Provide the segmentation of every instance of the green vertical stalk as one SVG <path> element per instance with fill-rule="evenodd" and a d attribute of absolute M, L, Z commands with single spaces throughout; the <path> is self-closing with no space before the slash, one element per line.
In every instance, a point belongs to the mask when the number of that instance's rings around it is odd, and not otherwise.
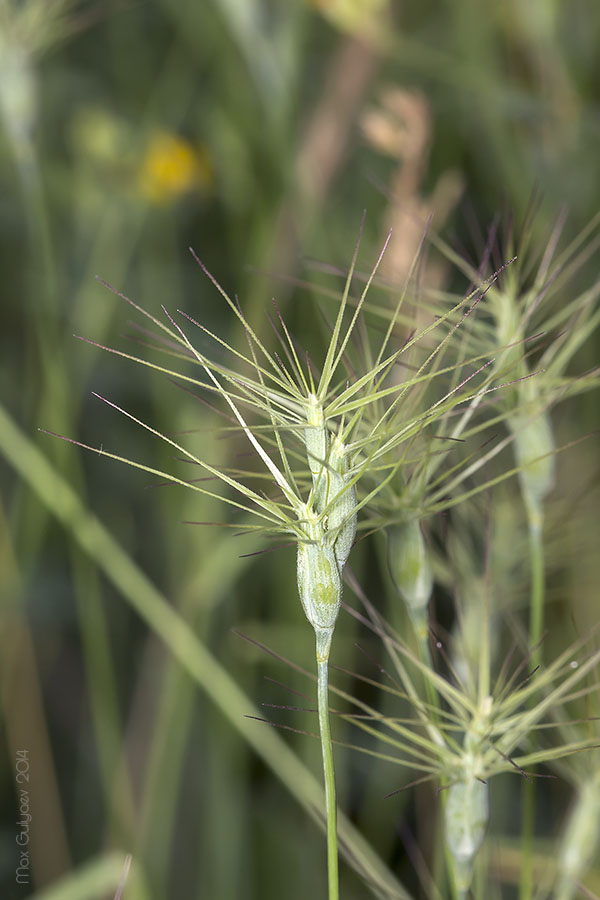
<path fill-rule="evenodd" d="M 538 383 L 529 377 L 522 385 L 520 400 L 522 407 L 517 409 L 508 422 L 515 439 L 515 458 L 520 467 L 519 474 L 520 486 L 527 517 L 531 573 L 530 588 L 529 640 L 532 666 L 537 668 L 542 662 L 541 642 L 544 622 L 544 601 L 543 503 L 555 482 L 554 443 L 548 408 L 544 408 L 540 397 Z M 535 787 L 533 781 L 528 781 L 524 784 L 521 839 L 521 855 L 520 900 L 530 900 L 533 895 L 533 861 L 535 802 Z"/>
<path fill-rule="evenodd" d="M 543 536 L 543 513 L 540 502 L 530 495 L 525 497 L 526 502 L 528 525 L 531 569 L 531 587 L 529 633 L 530 643 L 534 648 L 532 656 L 533 667 L 541 663 L 542 656 L 539 644 L 542 638 L 544 619 L 544 559 Z"/>
<path fill-rule="evenodd" d="M 542 655 L 540 643 L 542 637 L 544 618 L 544 559 L 543 536 L 543 514 L 541 502 L 524 486 L 524 496 L 527 514 L 531 571 L 529 637 L 530 645 L 534 648 L 532 654 L 532 668 L 542 663 Z M 529 900 L 533 895 L 533 852 L 535 817 L 535 783 L 529 779 L 523 786 L 523 803 L 521 845 L 522 859 L 519 896 L 521 900 Z"/>
<path fill-rule="evenodd" d="M 391 524 L 386 528 L 388 569 L 395 589 L 403 601 L 414 631 L 421 661 L 433 672 L 434 667 L 429 644 L 429 605 L 432 594 L 434 579 L 428 550 L 422 532 L 420 520 L 416 518 Z M 429 679 L 425 678 L 424 683 L 428 702 L 433 713 L 438 703 L 437 694 Z"/>
<path fill-rule="evenodd" d="M 329 900 L 339 900 L 338 848 L 337 835 L 337 821 L 336 792 L 333 753 L 329 719 L 328 700 L 328 659 L 320 659 L 317 652 L 318 686 L 318 708 L 319 724 L 323 763 L 327 825 L 328 895 Z"/>
<path fill-rule="evenodd" d="M 328 661 L 332 638 L 341 603 L 342 589 L 342 573 L 352 546 L 356 530 L 356 493 L 349 479 L 347 449 L 338 433 L 331 438 L 326 425 L 321 400 L 312 393 L 308 401 L 304 436 L 308 463 L 313 483 L 309 503 L 300 510 L 306 539 L 299 542 L 297 568 L 299 596 L 305 613 L 315 632 L 318 679 L 318 711 L 325 789 L 328 874 L 328 900 L 339 900 L 339 890 L 336 791 L 328 702 Z"/>
<path fill-rule="evenodd" d="M 535 812 L 535 784 L 530 780 L 523 783 L 523 802 L 521 836 L 521 862 L 519 896 L 520 900 L 531 900 L 533 893 L 533 843 Z"/>

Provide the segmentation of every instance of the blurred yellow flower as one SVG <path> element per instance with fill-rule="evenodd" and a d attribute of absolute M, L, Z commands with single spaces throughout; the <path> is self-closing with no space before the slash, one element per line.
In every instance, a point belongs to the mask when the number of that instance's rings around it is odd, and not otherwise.
<path fill-rule="evenodd" d="M 139 184 L 142 194 L 150 201 L 159 204 L 169 203 L 192 191 L 205 189 L 212 183 L 212 167 L 209 155 L 205 148 L 194 146 L 179 136 L 168 132 L 158 132 L 151 136 L 142 159 Z"/>

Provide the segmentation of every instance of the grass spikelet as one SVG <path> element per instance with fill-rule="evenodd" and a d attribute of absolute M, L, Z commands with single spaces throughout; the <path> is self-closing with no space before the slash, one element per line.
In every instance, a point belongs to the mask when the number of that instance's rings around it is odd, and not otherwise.
<path fill-rule="evenodd" d="M 593 647 L 594 636 L 577 641 L 544 668 L 528 673 L 529 658 L 515 664 L 511 675 L 505 665 L 494 675 L 491 667 L 490 626 L 481 630 L 481 650 L 476 667 L 464 680 L 451 668 L 443 675 L 421 660 L 378 613 L 354 579 L 350 581 L 366 612 L 354 615 L 383 642 L 393 672 L 386 671 L 385 690 L 403 706 L 408 701 L 412 710 L 411 716 L 381 715 L 371 705 L 343 693 L 351 708 L 347 716 L 360 732 L 379 739 L 381 749 L 366 748 L 362 751 L 422 774 L 422 779 L 439 785 L 450 870 L 448 875 L 458 898 L 468 897 L 479 852 L 484 840 L 490 814 L 489 781 L 499 774 L 510 773 L 529 779 L 536 777 L 527 770 L 544 762 L 552 764 L 576 755 L 578 759 L 592 759 L 583 752 L 597 747 L 597 736 L 590 734 L 557 735 L 555 715 L 576 696 L 600 663 L 600 651 Z M 574 833 L 580 825 L 575 820 L 572 826 Z"/>

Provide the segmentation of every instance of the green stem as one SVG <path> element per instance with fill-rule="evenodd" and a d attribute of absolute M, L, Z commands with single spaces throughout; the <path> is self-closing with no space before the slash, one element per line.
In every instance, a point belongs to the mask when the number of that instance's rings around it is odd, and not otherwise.
<path fill-rule="evenodd" d="M 328 699 L 328 658 L 321 659 L 317 655 L 318 679 L 318 708 L 320 735 L 323 760 L 327 825 L 328 889 L 328 900 L 339 900 L 338 856 L 336 794 L 333 754 L 329 720 Z"/>
<path fill-rule="evenodd" d="M 544 619 L 544 559 L 543 536 L 543 512 L 541 502 L 525 490 L 525 502 L 527 511 L 531 570 L 531 583 L 529 637 L 530 646 L 535 648 L 532 653 L 532 668 L 540 665 L 542 661 L 541 643 Z M 519 900 L 529 900 L 533 895 L 533 851 L 535 816 L 535 783 L 529 779 L 523 786 L 523 803 L 521 845 L 522 858 Z"/>
<path fill-rule="evenodd" d="M 526 780 L 523 785 L 521 844 L 521 868 L 519 896 L 520 900 L 531 900 L 533 893 L 533 841 L 535 813 L 535 786 L 532 780 Z"/>
<path fill-rule="evenodd" d="M 531 590 L 529 630 L 530 644 L 535 647 L 541 641 L 544 621 L 544 560 L 543 535 L 543 514 L 540 502 L 530 497 L 526 498 L 530 549 L 531 571 Z M 532 657 L 533 666 L 540 664 L 542 658 L 541 647 L 537 647 L 534 651 Z"/>

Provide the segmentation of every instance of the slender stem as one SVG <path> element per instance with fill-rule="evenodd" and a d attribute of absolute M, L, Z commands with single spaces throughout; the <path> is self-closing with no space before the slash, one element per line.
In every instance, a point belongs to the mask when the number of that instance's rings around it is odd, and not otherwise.
<path fill-rule="evenodd" d="M 523 782 L 522 814 L 521 827 L 521 866 L 519 896 L 520 900 L 531 900 L 533 893 L 533 840 L 535 820 L 535 784 L 531 779 Z"/>
<path fill-rule="evenodd" d="M 330 730 L 328 704 L 328 658 L 320 659 L 317 655 L 318 681 L 318 708 L 320 735 L 322 751 L 326 804 L 327 830 L 328 884 L 328 900 L 339 900 L 338 856 L 336 794 L 332 744 Z"/>
<path fill-rule="evenodd" d="M 543 513 L 540 501 L 526 497 L 529 537 L 531 569 L 531 590 L 529 631 L 530 643 L 533 647 L 539 643 L 542 637 L 544 617 L 544 559 L 543 536 Z M 541 663 L 541 647 L 537 647 L 534 651 L 531 662 L 535 666 Z"/>
<path fill-rule="evenodd" d="M 427 609 L 411 613 L 409 608 L 409 614 L 417 637 L 420 660 L 433 672 L 434 668 L 429 641 L 429 633 L 428 614 Z M 425 690 L 432 720 L 436 725 L 438 721 L 437 712 L 439 705 L 439 698 L 435 689 L 430 679 L 423 676 Z"/>
<path fill-rule="evenodd" d="M 543 660 L 540 643 L 542 637 L 544 617 L 544 559 L 543 536 L 543 516 L 542 503 L 525 490 L 525 498 L 528 522 L 531 572 L 531 586 L 529 632 L 530 646 L 534 647 L 532 655 L 532 667 L 539 666 Z M 529 900 L 533 895 L 533 847 L 535 819 L 535 782 L 529 779 L 523 786 L 523 802 L 521 844 L 521 857 L 520 900 Z"/>

